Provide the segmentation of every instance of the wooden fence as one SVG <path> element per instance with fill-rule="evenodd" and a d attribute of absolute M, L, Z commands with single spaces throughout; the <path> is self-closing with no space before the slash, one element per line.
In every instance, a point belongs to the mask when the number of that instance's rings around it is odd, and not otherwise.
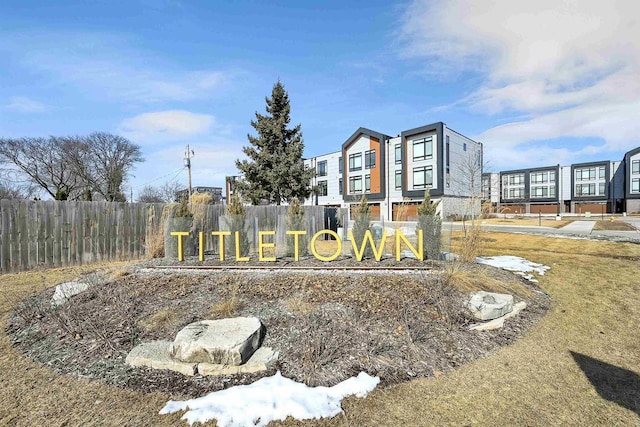
<path fill-rule="evenodd" d="M 163 229 L 163 204 L 58 201 L 0 200 L 0 271 L 4 273 L 27 270 L 42 267 L 53 267 L 86 264 L 94 262 L 139 259 L 147 256 L 149 235 Z M 249 206 L 247 210 L 248 223 L 261 229 L 268 225 L 281 224 L 287 208 L 283 206 Z M 224 214 L 224 207 L 220 205 L 209 205 L 198 228 L 208 232 L 219 230 L 220 216 Z M 325 208 L 316 206 L 304 206 L 310 233 L 327 227 Z M 208 249 L 217 249 L 213 239 L 209 239 Z M 257 234 L 254 229 L 249 235 Z"/>

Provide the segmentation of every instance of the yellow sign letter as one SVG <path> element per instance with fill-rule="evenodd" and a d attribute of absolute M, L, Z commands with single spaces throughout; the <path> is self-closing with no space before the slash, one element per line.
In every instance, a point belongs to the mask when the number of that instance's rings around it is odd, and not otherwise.
<path fill-rule="evenodd" d="M 187 232 L 171 232 L 170 235 L 174 236 L 178 236 L 178 245 L 177 249 L 178 253 L 178 258 L 179 262 L 184 260 L 183 241 L 183 236 L 187 236 L 191 233 Z"/>

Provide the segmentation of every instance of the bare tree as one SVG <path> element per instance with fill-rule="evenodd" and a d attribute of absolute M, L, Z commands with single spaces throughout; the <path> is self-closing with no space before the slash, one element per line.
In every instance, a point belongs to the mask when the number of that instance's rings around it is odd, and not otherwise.
<path fill-rule="evenodd" d="M 69 153 L 78 152 L 81 143 L 78 138 L 70 137 L 62 138 L 50 136 L 45 138 L 0 139 L 0 162 L 10 165 L 29 178 L 31 182 L 42 188 L 56 200 L 64 200 L 79 197 L 85 185 L 84 181 L 77 173 L 76 169 L 68 160 Z"/>
<path fill-rule="evenodd" d="M 161 188 L 156 187 L 148 185 L 141 190 L 136 201 L 144 203 L 161 203 L 165 201 L 163 197 L 162 190 Z"/>
<path fill-rule="evenodd" d="M 102 132 L 96 132 L 82 139 L 80 147 L 71 154 L 70 160 L 75 171 L 87 184 L 90 190 L 98 194 L 108 201 L 127 201 L 122 190 L 122 186 L 135 164 L 144 161 L 139 146 L 120 136 Z"/>
<path fill-rule="evenodd" d="M 0 199 L 30 199 L 37 197 L 38 191 L 38 187 L 30 183 L 23 183 L 1 179 L 0 182 Z"/>
<path fill-rule="evenodd" d="M 177 197 L 177 193 L 186 187 L 182 184 L 181 184 L 176 181 L 169 181 L 164 184 L 160 189 L 162 194 L 163 200 L 168 203 L 174 202 L 178 202 Z"/>

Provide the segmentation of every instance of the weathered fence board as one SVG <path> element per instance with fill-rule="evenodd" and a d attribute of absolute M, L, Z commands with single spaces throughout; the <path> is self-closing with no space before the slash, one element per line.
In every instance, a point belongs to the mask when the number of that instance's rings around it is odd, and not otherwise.
<path fill-rule="evenodd" d="M 154 234 L 164 233 L 163 218 L 165 204 L 58 201 L 0 200 L 0 273 L 26 270 L 41 267 L 52 267 L 82 264 L 99 261 L 135 259 L 147 256 L 149 238 Z M 255 249 L 258 230 L 276 231 L 278 246 L 284 241 L 283 226 L 286 222 L 287 206 L 246 206 L 246 221 L 249 240 Z M 204 233 L 206 251 L 218 253 L 218 239 L 211 236 L 211 232 L 221 229 L 221 218 L 225 213 L 225 207 L 220 205 L 209 205 L 196 216 L 193 231 Z M 325 208 L 318 206 L 303 206 L 309 236 L 325 227 Z"/>

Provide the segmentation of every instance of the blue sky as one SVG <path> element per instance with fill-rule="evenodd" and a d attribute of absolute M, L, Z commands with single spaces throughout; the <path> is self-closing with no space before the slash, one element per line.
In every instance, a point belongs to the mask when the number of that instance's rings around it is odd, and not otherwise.
<path fill-rule="evenodd" d="M 485 155 L 492 170 L 574 163 L 595 160 L 620 160 L 625 152 L 640 145 L 640 40 L 639 5 L 632 0 L 603 2 L 599 0 L 515 2 L 509 0 L 283 2 L 238 1 L 224 2 L 149 0 L 118 2 L 4 0 L 0 5 L 0 137 L 86 134 L 97 130 L 122 134 L 141 146 L 147 162 L 138 166 L 129 184 L 136 194 L 147 183 L 159 185 L 174 177 L 186 183 L 186 172 L 179 172 L 186 143 L 193 149 L 193 184 L 222 186 L 224 176 L 236 173 L 234 160 L 240 156 L 255 112 L 264 112 L 264 99 L 280 78 L 292 99 L 292 124 L 302 124 L 306 157 L 334 151 L 361 125 L 390 135 L 437 121 L 484 143 Z"/>

